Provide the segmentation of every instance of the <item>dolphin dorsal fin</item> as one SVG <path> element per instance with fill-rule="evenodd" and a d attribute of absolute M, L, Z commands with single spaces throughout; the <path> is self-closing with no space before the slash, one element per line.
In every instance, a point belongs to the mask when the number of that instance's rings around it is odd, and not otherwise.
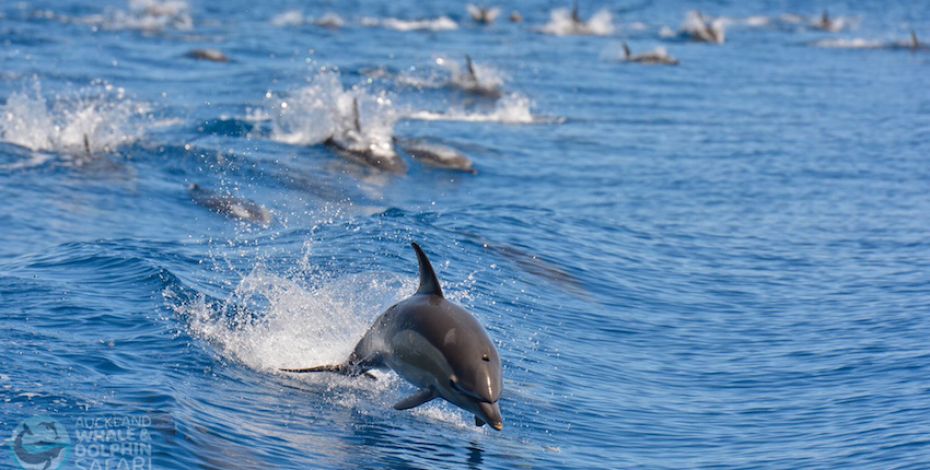
<path fill-rule="evenodd" d="M 358 97 L 353 98 L 353 122 L 357 133 L 361 134 L 360 116 L 358 102 Z"/>
<path fill-rule="evenodd" d="M 420 280 L 419 287 L 416 293 L 420 294 L 435 295 L 443 298 L 443 294 L 437 277 L 427 256 L 416 242 L 412 242 L 411 244 L 417 254 L 419 266 L 419 278 Z"/>
<path fill-rule="evenodd" d="M 466 54 L 465 56 L 467 69 L 472 80 L 477 84 L 478 80 L 474 66 L 470 55 Z"/>
<path fill-rule="evenodd" d="M 625 41 L 623 44 L 624 56 L 627 60 L 628 59 L 630 58 L 632 54 L 630 49 L 627 43 Z"/>
<path fill-rule="evenodd" d="M 83 140 L 85 152 L 88 159 L 92 159 L 92 154 L 89 141 L 88 135 L 85 133 L 83 136 Z"/>

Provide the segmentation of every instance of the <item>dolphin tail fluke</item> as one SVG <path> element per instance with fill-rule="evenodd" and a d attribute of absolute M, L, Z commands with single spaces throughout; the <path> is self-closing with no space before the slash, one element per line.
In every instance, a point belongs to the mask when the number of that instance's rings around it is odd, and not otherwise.
<path fill-rule="evenodd" d="M 394 409 L 399 410 L 407 410 L 418 406 L 430 401 L 438 397 L 435 391 L 431 388 L 425 388 L 420 390 L 416 393 L 406 398 L 405 398 L 393 405 Z"/>
<path fill-rule="evenodd" d="M 417 254 L 419 266 L 419 287 L 416 293 L 419 294 L 435 295 L 443 298 L 443 294 L 438 279 L 432 266 L 427 256 L 416 242 L 412 242 L 411 244 Z"/>

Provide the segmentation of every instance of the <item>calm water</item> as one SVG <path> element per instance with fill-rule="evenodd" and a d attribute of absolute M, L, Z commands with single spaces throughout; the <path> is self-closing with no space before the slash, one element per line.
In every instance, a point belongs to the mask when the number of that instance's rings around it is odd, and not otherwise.
<path fill-rule="evenodd" d="M 508 23 L 509 6 L 492 27 L 474 25 L 459 2 L 139 2 L 89 1 L 3 2 L 0 9 L 0 315 L 2 467 L 17 468 L 10 445 L 20 421 L 48 415 L 67 429 L 72 446 L 63 469 L 106 464 L 80 431 L 109 429 L 99 418 L 134 418 L 124 427 L 146 432 L 151 451 L 138 453 L 151 468 L 619 468 L 747 467 L 927 468 L 930 446 L 930 53 L 883 47 L 906 39 L 911 29 L 930 42 L 930 8 L 919 2 L 713 2 L 701 9 L 727 22 L 727 43 L 717 46 L 664 37 L 681 26 L 691 2 L 582 3 L 583 18 L 607 8 L 590 26 L 603 36 L 542 34 L 565 26 L 549 16 L 565 2 L 520 2 L 524 24 Z M 430 253 L 450 296 L 474 312 L 498 344 L 505 365 L 504 432 L 474 427 L 470 416 L 442 402 L 399 413 L 389 406 L 413 389 L 389 372 L 372 381 L 323 376 L 293 378 L 274 371 L 341 360 L 377 313 L 416 289 L 413 239 Z M 409 159 L 409 173 L 388 175 L 347 162 L 320 144 L 340 121 L 332 116 L 357 96 L 363 125 L 375 138 L 423 138 L 457 148 L 474 159 L 477 175 L 432 169 Z M 193 184 L 265 206 L 274 218 L 267 226 L 238 221 L 194 203 L 187 187 Z M 502 99 L 475 98 L 447 85 L 468 52 L 484 78 L 504 84 Z M 682 62 L 679 67 L 650 67 L 618 62 L 624 39 L 637 53 L 661 46 Z M 847 28 L 831 35 L 805 26 L 825 8 Z M 220 49 L 230 62 L 195 61 L 184 55 L 196 48 Z M 314 24 L 326 15 L 344 22 L 338 29 Z"/>

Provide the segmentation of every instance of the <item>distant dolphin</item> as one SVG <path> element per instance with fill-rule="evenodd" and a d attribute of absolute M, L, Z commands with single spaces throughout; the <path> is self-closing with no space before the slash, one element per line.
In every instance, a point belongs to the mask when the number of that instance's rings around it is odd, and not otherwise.
<path fill-rule="evenodd" d="M 811 28 L 833 33 L 843 30 L 847 25 L 848 20 L 841 17 L 838 19 L 831 18 L 827 10 L 824 10 L 819 18 L 813 20 L 810 24 Z"/>
<path fill-rule="evenodd" d="M 584 27 L 585 25 L 584 21 L 580 17 L 578 1 L 574 0 L 573 5 L 571 12 L 571 19 L 576 28 L 579 27 Z"/>
<path fill-rule="evenodd" d="M 475 22 L 483 24 L 490 24 L 494 22 L 500 13 L 500 9 L 495 7 L 483 7 L 470 4 L 466 6 L 468 13 Z"/>
<path fill-rule="evenodd" d="M 501 360 L 495 347 L 484 329 L 471 314 L 444 298 L 438 279 L 426 255 L 416 243 L 411 243 L 418 257 L 420 285 L 415 294 L 393 306 L 379 316 L 344 363 L 306 368 L 280 370 L 293 373 L 329 372 L 358 377 L 373 368 L 390 368 L 406 380 L 419 388 L 418 392 L 396 403 L 393 408 L 400 410 L 410 409 L 437 398 L 442 398 L 474 415 L 477 427 L 487 423 L 496 430 L 503 430 L 503 421 L 498 403 L 502 392 L 502 375 Z"/>
<path fill-rule="evenodd" d="M 703 42 L 717 44 L 723 44 L 725 40 L 725 31 L 722 25 L 708 20 L 700 11 L 695 11 L 692 16 L 693 20 L 688 26 L 683 33 L 693 40 L 699 42 Z"/>
<path fill-rule="evenodd" d="M 827 10 L 824 10 L 821 15 L 819 20 L 814 23 L 814 27 L 826 31 L 832 31 L 834 27 L 834 22 L 832 22 L 830 18 Z"/>
<path fill-rule="evenodd" d="M 396 140 L 398 145 L 415 159 L 425 164 L 435 167 L 444 169 L 461 171 L 469 173 L 475 174 L 478 172 L 474 169 L 473 162 L 469 158 L 453 148 L 445 145 L 421 140 Z"/>
<path fill-rule="evenodd" d="M 353 98 L 352 119 L 353 128 L 339 132 L 329 137 L 324 144 L 336 151 L 340 155 L 347 159 L 382 170 L 397 173 L 403 173 L 407 171 L 407 167 L 403 160 L 391 148 L 385 149 L 379 149 L 373 146 L 371 142 L 366 139 L 362 129 L 357 98 Z"/>
<path fill-rule="evenodd" d="M 221 51 L 214 49 L 196 49 L 189 51 L 186 55 L 186 57 L 197 60 L 207 61 L 221 63 L 229 62 L 229 58 Z"/>
<path fill-rule="evenodd" d="M 624 56 L 624 60 L 628 62 L 646 64 L 674 65 L 678 65 L 679 61 L 669 55 L 661 49 L 656 51 L 639 54 L 633 54 L 625 41 L 623 44 Z"/>
<path fill-rule="evenodd" d="M 197 184 L 191 184 L 188 189 L 192 200 L 199 205 L 218 213 L 234 218 L 248 222 L 264 225 L 269 225 L 272 220 L 272 215 L 270 211 L 264 207 L 250 200 L 229 195 L 223 195 L 216 192 L 203 188 Z"/>
<path fill-rule="evenodd" d="M 523 21 L 523 17 L 518 10 L 513 10 L 511 13 L 509 18 L 511 23 L 522 23 Z"/>
<path fill-rule="evenodd" d="M 463 91 L 477 95 L 493 99 L 497 99 L 501 97 L 502 93 L 499 83 L 489 83 L 481 80 L 478 75 L 472 59 L 467 53 L 465 56 L 465 68 L 468 73 L 464 76 L 453 77 L 452 84 L 456 87 Z"/>

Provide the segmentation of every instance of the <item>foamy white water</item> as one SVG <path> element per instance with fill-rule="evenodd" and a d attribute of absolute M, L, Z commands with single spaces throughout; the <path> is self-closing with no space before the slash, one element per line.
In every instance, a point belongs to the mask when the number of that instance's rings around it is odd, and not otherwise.
<path fill-rule="evenodd" d="M 551 11 L 549 22 L 539 30 L 544 33 L 557 36 L 574 35 L 585 35 L 606 36 L 614 33 L 615 29 L 613 22 L 612 15 L 608 9 L 602 9 L 597 12 L 586 21 L 575 21 L 572 17 L 572 12 L 568 9 L 561 8 Z"/>
<path fill-rule="evenodd" d="M 533 102 L 528 98 L 517 93 L 512 93 L 498 100 L 493 111 L 488 113 L 470 112 L 463 109 L 455 109 L 442 113 L 427 111 L 414 111 L 403 116 L 408 119 L 432 121 L 494 122 L 513 124 L 528 124 L 554 122 L 559 122 L 561 118 L 542 117 L 534 116 L 531 110 Z"/>
<path fill-rule="evenodd" d="M 134 142 L 143 136 L 148 118 L 148 106 L 129 99 L 123 89 L 106 84 L 82 88 L 71 92 L 58 93 L 46 99 L 39 82 L 34 82 L 31 91 L 14 92 L 0 110 L 0 139 L 29 149 L 56 152 L 84 157 L 88 146 L 92 153 L 110 152 L 121 146 Z"/>

